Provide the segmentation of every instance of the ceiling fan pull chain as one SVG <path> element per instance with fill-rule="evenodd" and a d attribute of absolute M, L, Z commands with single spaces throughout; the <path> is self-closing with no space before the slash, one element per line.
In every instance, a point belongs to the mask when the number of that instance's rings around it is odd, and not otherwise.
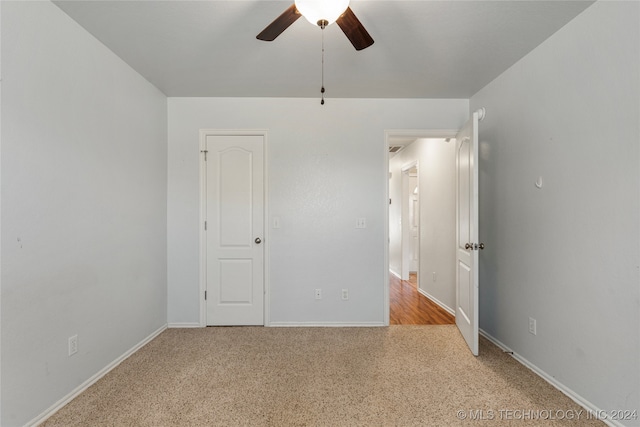
<path fill-rule="evenodd" d="M 324 30 L 325 26 L 324 25 L 320 25 L 322 32 L 322 47 L 321 76 L 321 105 L 324 105 L 325 101 L 324 100 L 324 95 L 325 91 L 324 84 Z"/>

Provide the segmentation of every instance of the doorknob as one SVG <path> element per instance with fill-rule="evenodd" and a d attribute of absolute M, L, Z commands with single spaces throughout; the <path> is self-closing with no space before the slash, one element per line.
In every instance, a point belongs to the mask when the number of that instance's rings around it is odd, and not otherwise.
<path fill-rule="evenodd" d="M 261 240 L 259 237 L 255 239 L 255 243 L 258 244 L 262 243 L 261 242 Z"/>
<path fill-rule="evenodd" d="M 476 244 L 478 243 L 474 244 L 466 243 L 465 245 L 465 249 L 469 250 L 470 249 L 475 250 L 479 250 L 477 249 L 483 250 L 485 247 L 484 243 Z"/>

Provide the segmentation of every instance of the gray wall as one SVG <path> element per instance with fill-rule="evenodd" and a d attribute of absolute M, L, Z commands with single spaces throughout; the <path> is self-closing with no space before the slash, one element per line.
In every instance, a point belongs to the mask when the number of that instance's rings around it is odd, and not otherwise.
<path fill-rule="evenodd" d="M 198 325 L 201 296 L 199 292 L 199 129 L 267 129 L 268 208 L 270 216 L 280 216 L 281 229 L 268 229 L 269 267 L 268 276 L 270 323 L 284 325 L 323 324 L 384 324 L 385 247 L 387 165 L 385 129 L 456 129 L 464 123 L 468 114 L 468 100 L 328 99 L 323 107 L 317 99 L 247 99 L 169 98 L 169 191 L 168 195 L 169 295 L 169 324 Z M 367 229 L 354 229 L 357 217 L 367 217 Z M 341 288 L 349 288 L 349 301 L 341 301 Z M 323 300 L 314 300 L 314 288 L 323 289 Z"/>
<path fill-rule="evenodd" d="M 166 324 L 166 98 L 50 2 L 2 2 L 2 145 L 1 182 L 2 200 L 1 327 L 2 427 L 23 426 L 130 349 Z M 77 333 L 79 352 L 68 358 L 67 339 Z"/>
<path fill-rule="evenodd" d="M 487 246 L 480 257 L 480 327 L 557 381 L 604 410 L 640 409 L 639 380 L 640 359 L 639 230 L 640 169 L 639 164 L 640 118 L 639 101 L 640 61 L 639 2 L 598 2 L 471 98 L 471 110 L 486 106 L 487 116 L 480 124 L 480 238 Z M 528 317 L 537 318 L 537 337 L 528 332 Z M 534 184 L 540 175 L 544 186 L 539 190 Z M 625 422 L 637 426 L 638 420 Z"/>

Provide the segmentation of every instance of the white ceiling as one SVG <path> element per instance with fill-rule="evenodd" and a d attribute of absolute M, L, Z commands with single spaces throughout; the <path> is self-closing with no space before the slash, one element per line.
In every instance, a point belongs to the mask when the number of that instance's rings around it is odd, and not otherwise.
<path fill-rule="evenodd" d="M 320 95 L 322 30 L 300 18 L 273 42 L 258 41 L 255 36 L 290 5 L 293 1 L 251 0 L 211 0 L 187 1 L 61 0 L 54 3 L 168 96 L 257 97 L 314 97 Z M 375 40 L 374 46 L 358 52 L 353 48 L 336 24 L 324 29 L 325 47 L 325 82 L 327 98 L 469 98 L 590 5 L 592 1 L 562 0 L 506 1 L 356 0 L 351 2 L 351 8 Z"/>

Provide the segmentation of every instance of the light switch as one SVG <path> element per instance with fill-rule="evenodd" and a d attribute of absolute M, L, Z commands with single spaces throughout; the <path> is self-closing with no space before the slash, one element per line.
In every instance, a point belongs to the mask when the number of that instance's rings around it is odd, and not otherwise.
<path fill-rule="evenodd" d="M 366 228 L 366 218 L 357 218 L 356 221 L 356 227 L 354 228 L 362 229 Z"/>
<path fill-rule="evenodd" d="M 275 229 L 279 229 L 280 227 L 280 218 L 278 217 L 273 217 L 273 228 Z"/>

